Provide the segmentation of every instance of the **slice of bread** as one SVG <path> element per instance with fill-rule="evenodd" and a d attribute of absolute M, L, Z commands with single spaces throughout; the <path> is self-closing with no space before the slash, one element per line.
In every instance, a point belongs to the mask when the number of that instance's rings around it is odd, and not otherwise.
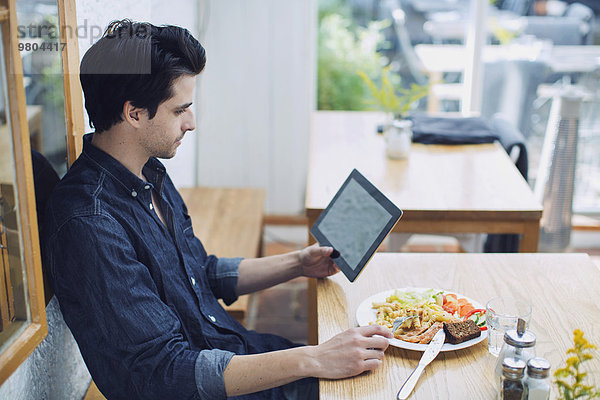
<path fill-rule="evenodd" d="M 451 323 L 444 323 L 444 330 L 446 334 L 446 342 L 453 344 L 458 344 L 481 336 L 481 331 L 474 321 L 468 319 L 463 321 Z"/>

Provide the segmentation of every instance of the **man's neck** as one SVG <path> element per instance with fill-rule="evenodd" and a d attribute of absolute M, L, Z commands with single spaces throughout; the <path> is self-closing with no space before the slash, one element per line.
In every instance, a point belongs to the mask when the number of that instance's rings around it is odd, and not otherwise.
<path fill-rule="evenodd" d="M 129 170 L 141 179 L 145 179 L 142 174 L 142 169 L 150 157 L 134 142 L 133 135 L 113 127 L 109 130 L 99 133 L 94 133 L 92 137 L 92 144 L 101 150 L 105 152 L 117 160 Z"/>

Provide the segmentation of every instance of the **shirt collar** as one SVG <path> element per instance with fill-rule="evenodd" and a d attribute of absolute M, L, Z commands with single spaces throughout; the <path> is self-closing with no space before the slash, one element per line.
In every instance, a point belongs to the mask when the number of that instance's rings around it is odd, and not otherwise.
<path fill-rule="evenodd" d="M 159 193 L 161 192 L 166 170 L 164 166 L 158 159 L 151 157 L 142 169 L 144 176 L 148 179 L 148 183 L 138 177 L 117 160 L 102 150 L 92 144 L 93 132 L 83 136 L 83 147 L 82 154 L 92 161 L 109 174 L 118 182 L 122 185 L 123 189 L 129 193 L 135 192 L 140 193 L 148 185 L 156 188 Z"/>

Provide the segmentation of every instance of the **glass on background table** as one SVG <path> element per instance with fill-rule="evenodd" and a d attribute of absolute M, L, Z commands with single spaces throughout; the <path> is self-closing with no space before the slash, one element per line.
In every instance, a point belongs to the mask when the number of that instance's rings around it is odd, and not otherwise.
<path fill-rule="evenodd" d="M 394 233 L 437 233 L 448 234 L 471 233 L 513 233 L 521 235 L 519 250 L 523 252 L 536 252 L 538 248 L 539 230 L 542 207 L 504 149 L 497 143 L 470 145 L 428 145 L 412 143 L 408 159 L 395 160 L 386 157 L 384 138 L 376 134 L 377 125 L 385 120 L 385 114 L 373 112 L 321 111 L 312 113 L 305 207 L 310 229 L 351 171 L 356 168 L 405 213 L 394 229 Z M 315 316 L 315 282 L 309 280 L 309 316 Z M 316 343 L 315 318 L 309 318 L 309 344 Z M 486 296 L 480 300 L 484 304 L 491 296 Z M 314 239 L 309 233 L 309 242 L 314 244 Z"/>

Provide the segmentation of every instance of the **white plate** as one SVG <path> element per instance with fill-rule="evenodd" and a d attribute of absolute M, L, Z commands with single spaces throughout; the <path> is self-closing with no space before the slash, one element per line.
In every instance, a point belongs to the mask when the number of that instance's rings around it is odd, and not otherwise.
<path fill-rule="evenodd" d="M 396 290 L 404 292 L 408 291 L 423 292 L 431 288 L 401 288 L 399 289 L 393 289 L 381 292 L 371 296 L 364 300 L 358 307 L 356 313 L 356 319 L 359 326 L 366 326 L 376 321 L 376 310 L 372 308 L 372 302 L 385 302 L 387 297 L 391 296 Z M 440 351 L 450 351 L 457 350 L 469 347 L 481 342 L 488 336 L 487 330 L 481 331 L 481 336 L 459 344 L 455 344 L 445 343 Z M 389 339 L 390 345 L 409 350 L 422 351 L 426 350 L 428 344 L 412 343 L 393 338 L 395 339 Z M 478 302 L 474 300 L 455 292 L 443 290 L 444 294 L 455 294 L 459 298 L 466 298 L 472 304 L 475 309 L 482 309 L 486 308 Z"/>

